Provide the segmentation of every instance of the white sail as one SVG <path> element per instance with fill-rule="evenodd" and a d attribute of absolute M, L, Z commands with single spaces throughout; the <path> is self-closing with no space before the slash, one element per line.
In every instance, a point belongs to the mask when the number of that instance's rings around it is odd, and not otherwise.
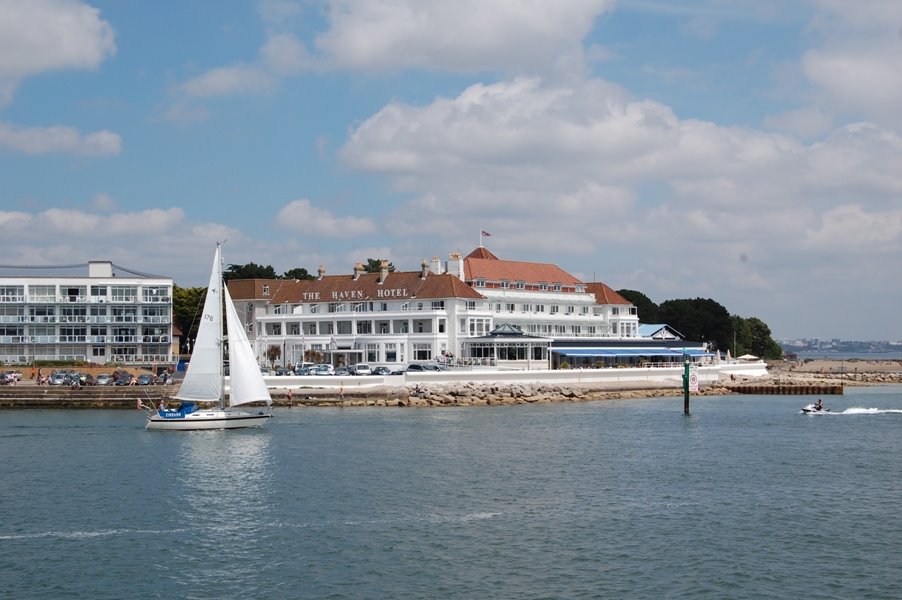
<path fill-rule="evenodd" d="M 263 378 L 244 328 L 241 323 L 227 288 L 224 285 L 223 290 L 225 301 L 226 318 L 228 338 L 230 373 L 229 379 L 230 385 L 229 401 L 230 407 L 256 401 L 265 401 L 267 405 L 271 405 L 271 398 Z"/>
<path fill-rule="evenodd" d="M 174 398 L 187 401 L 220 402 L 222 398 L 223 387 L 222 358 L 221 346 L 222 342 L 222 294 L 221 249 L 217 243 L 213 266 L 197 336 L 184 380 Z"/>

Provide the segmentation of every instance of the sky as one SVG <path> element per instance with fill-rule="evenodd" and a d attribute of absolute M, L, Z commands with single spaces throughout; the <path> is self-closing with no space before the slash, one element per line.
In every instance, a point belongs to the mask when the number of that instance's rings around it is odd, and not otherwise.
<path fill-rule="evenodd" d="M 222 240 L 225 263 L 271 265 L 280 273 L 296 267 L 350 275 L 356 262 L 387 257 L 398 270 L 417 270 L 422 259 L 472 251 L 481 242 L 499 258 L 556 264 L 582 280 L 642 292 L 656 303 L 681 298 L 712 298 L 737 316 L 761 318 L 779 339 L 901 340 L 902 329 L 902 2 L 883 0 L 429 0 L 272 0 L 246 1 L 0 0 L 0 264 L 59 265 L 99 260 L 173 278 L 179 286 L 206 286 L 215 243 Z"/>

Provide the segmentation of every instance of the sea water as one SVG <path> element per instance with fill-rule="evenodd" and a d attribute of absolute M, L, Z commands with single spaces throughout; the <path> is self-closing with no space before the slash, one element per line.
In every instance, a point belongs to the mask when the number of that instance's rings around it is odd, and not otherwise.
<path fill-rule="evenodd" d="M 394 598 L 481 599 L 604 598 L 902 598 L 902 387 L 846 388 L 846 395 L 824 397 L 831 414 L 808 416 L 798 413 L 808 397 L 743 396 L 691 398 L 691 417 L 684 416 L 682 398 L 440 409 L 285 408 L 264 429 L 209 432 L 147 432 L 142 413 L 127 411 L 0 411 L 0 598 Z"/>

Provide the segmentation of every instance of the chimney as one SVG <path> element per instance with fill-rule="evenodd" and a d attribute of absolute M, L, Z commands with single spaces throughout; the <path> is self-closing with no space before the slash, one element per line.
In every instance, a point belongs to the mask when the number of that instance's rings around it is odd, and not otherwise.
<path fill-rule="evenodd" d="M 447 271 L 451 273 L 463 281 L 465 277 L 464 272 L 464 262 L 460 252 L 452 252 L 450 255 Z"/>
<path fill-rule="evenodd" d="M 387 277 L 389 273 L 388 265 L 389 261 L 386 259 L 382 259 L 380 263 L 380 271 L 379 284 L 383 284 Z"/>
<path fill-rule="evenodd" d="M 428 260 L 424 259 L 421 264 L 421 278 L 424 279 L 426 278 L 429 271 L 429 268 L 430 264 Z"/>
<path fill-rule="evenodd" d="M 431 269 L 432 273 L 438 275 L 442 274 L 441 259 L 437 256 L 433 256 L 432 259 Z"/>
<path fill-rule="evenodd" d="M 361 273 L 363 273 L 364 269 L 364 268 L 361 262 L 357 262 L 354 266 L 354 271 L 353 280 L 358 280 Z"/>
<path fill-rule="evenodd" d="M 319 266 L 318 273 L 318 280 L 322 280 L 324 277 L 326 272 L 324 267 L 322 264 Z"/>

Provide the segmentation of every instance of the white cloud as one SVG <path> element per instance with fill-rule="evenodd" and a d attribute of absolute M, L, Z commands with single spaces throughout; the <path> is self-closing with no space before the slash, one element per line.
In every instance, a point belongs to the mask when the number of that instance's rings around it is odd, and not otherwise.
<path fill-rule="evenodd" d="M 57 153 L 65 153 L 86 156 L 106 156 L 120 154 L 122 147 L 122 141 L 119 135 L 107 130 L 85 134 L 72 127 L 62 126 L 23 128 L 7 123 L 0 122 L 0 147 L 30 155 Z"/>
<path fill-rule="evenodd" d="M 295 36 L 287 34 L 270 35 L 260 53 L 263 63 L 274 72 L 287 75 L 300 72 L 312 65 L 312 60 L 305 47 Z"/>
<path fill-rule="evenodd" d="M 180 86 L 189 96 L 198 97 L 205 97 L 238 94 L 242 93 L 263 94 L 268 93 L 274 88 L 276 81 L 273 76 L 257 66 L 249 65 L 233 65 L 212 69 L 185 82 Z"/>
<path fill-rule="evenodd" d="M 805 52 L 800 61 L 802 73 L 818 92 L 816 102 L 834 112 L 843 111 L 884 125 L 902 127 L 902 117 L 897 109 L 902 103 L 902 3 L 877 0 L 863 0 L 859 2 L 847 2 L 840 0 L 811 0 L 816 12 L 809 28 L 820 36 L 818 45 Z"/>
<path fill-rule="evenodd" d="M 339 217 L 327 210 L 312 205 L 309 200 L 301 199 L 292 201 L 280 209 L 276 217 L 276 222 L 279 227 L 291 231 L 302 232 L 308 235 L 330 237 L 352 237 L 374 233 L 377 229 L 375 223 L 368 218 L 352 216 Z"/>
<path fill-rule="evenodd" d="M 114 211 L 118 206 L 116 200 L 106 193 L 97 193 L 92 200 L 92 206 L 95 210 L 102 211 Z"/>
<path fill-rule="evenodd" d="M 15 0 L 0 0 L 0 106 L 11 101 L 13 93 L 21 80 L 32 75 L 60 69 L 94 69 L 104 60 L 116 52 L 115 35 L 109 23 L 101 19 L 99 10 L 74 0 L 30 0 L 26 2 Z"/>
<path fill-rule="evenodd" d="M 332 0 L 327 7 L 330 29 L 317 38 L 316 45 L 326 63 L 335 68 L 359 70 L 396 70 L 409 68 L 463 72 L 480 72 L 497 69 L 514 72 L 545 71 L 560 61 L 561 56 L 581 52 L 580 43 L 592 28 L 594 20 L 613 6 L 613 0 L 559 0 L 555 2 L 504 0 L 485 2 L 478 0 L 443 0 L 425 3 L 414 0 L 376 0 L 364 3 L 347 0 Z"/>

